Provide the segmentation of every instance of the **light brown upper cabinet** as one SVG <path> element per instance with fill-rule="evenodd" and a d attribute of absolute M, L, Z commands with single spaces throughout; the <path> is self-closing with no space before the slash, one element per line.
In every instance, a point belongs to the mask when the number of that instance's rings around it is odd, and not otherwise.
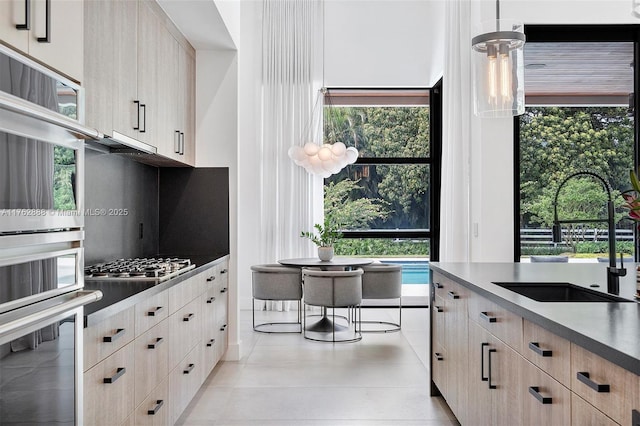
<path fill-rule="evenodd" d="M 83 0 L 1 0 L 0 5 L 0 39 L 3 43 L 31 57 L 50 68 L 63 74 L 77 82 L 82 82 L 83 78 Z"/>

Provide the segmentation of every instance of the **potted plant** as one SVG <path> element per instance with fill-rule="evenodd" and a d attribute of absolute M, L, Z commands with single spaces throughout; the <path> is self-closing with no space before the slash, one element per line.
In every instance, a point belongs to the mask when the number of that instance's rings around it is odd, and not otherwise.
<path fill-rule="evenodd" d="M 315 231 L 309 232 L 302 231 L 300 236 L 309 239 L 318 246 L 318 257 L 323 261 L 327 261 L 331 260 L 334 254 L 334 243 L 343 235 L 339 232 L 339 228 L 336 224 L 332 224 L 331 221 L 325 218 L 324 225 L 320 224 L 315 224 L 314 227 Z"/>

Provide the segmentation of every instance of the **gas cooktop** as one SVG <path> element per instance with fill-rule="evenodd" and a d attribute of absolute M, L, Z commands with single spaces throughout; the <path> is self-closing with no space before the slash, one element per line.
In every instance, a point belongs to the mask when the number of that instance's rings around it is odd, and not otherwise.
<path fill-rule="evenodd" d="M 195 264 L 191 264 L 190 259 L 172 258 L 136 258 L 132 259 L 120 259 L 105 263 L 97 264 L 85 267 L 85 281 L 104 280 L 132 280 L 163 281 L 174 277 L 191 269 L 195 268 Z"/>

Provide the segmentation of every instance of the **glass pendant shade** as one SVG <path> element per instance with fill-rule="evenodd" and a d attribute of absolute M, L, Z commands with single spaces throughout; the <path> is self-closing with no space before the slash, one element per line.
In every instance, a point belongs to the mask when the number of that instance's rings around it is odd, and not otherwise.
<path fill-rule="evenodd" d="M 507 20 L 498 19 L 482 23 L 481 33 L 472 39 L 472 47 L 474 51 L 472 60 L 474 92 L 474 111 L 477 116 L 484 118 L 493 118 L 510 117 L 523 114 L 525 105 L 524 94 L 524 67 L 523 54 L 525 41 L 524 28 L 522 24 Z"/>

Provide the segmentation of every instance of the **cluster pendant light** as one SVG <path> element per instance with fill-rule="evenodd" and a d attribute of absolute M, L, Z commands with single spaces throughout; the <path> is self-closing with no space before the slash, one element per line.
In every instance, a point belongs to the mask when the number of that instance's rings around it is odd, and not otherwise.
<path fill-rule="evenodd" d="M 323 178 L 327 178 L 333 174 L 339 173 L 346 165 L 355 163 L 358 157 L 358 152 L 356 148 L 352 147 L 347 147 L 343 142 L 325 143 L 321 144 L 313 141 L 315 132 L 315 137 L 323 141 L 324 137 L 322 122 L 322 113 L 324 108 L 317 109 L 321 99 L 325 99 L 327 92 L 327 88 L 322 88 L 319 92 L 317 100 L 313 110 L 310 122 L 309 131 L 304 136 L 310 138 L 303 146 L 296 145 L 288 149 L 288 154 L 295 164 L 305 168 L 308 173 L 317 175 Z M 331 112 L 329 112 L 328 125 L 331 135 L 337 136 L 337 127 L 333 120 Z M 318 127 L 312 124 L 318 122 Z M 327 103 L 330 110 L 331 104 Z M 316 127 L 316 132 L 312 130 Z"/>
<path fill-rule="evenodd" d="M 523 54 L 525 41 L 524 26 L 520 23 L 500 19 L 500 11 L 499 0 L 496 0 L 496 20 L 483 23 L 482 28 L 485 32 L 472 38 L 472 47 L 474 51 L 479 53 L 473 57 L 474 87 L 474 113 L 480 117 L 508 117 L 524 114 L 524 71 Z"/>

